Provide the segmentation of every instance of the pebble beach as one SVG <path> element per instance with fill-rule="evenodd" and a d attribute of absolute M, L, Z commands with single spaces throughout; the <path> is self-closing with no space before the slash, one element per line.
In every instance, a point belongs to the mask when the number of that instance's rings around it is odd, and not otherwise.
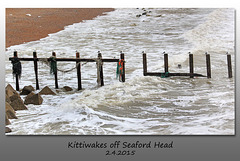
<path fill-rule="evenodd" d="M 13 45 L 16 45 L 32 41 L 38 40 L 47 36 L 48 34 L 57 32 L 64 29 L 64 27 L 72 24 L 81 22 L 84 20 L 90 20 L 98 16 L 102 15 L 106 12 L 115 10 L 111 8 L 6 8 L 6 48 L 7 48 Z"/>

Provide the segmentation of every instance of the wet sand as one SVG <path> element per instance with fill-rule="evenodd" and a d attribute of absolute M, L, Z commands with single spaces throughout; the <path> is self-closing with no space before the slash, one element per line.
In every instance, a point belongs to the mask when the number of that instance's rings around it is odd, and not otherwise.
<path fill-rule="evenodd" d="M 10 46 L 15 45 L 21 44 L 27 42 L 38 40 L 49 35 L 48 34 L 57 32 L 64 29 L 64 26 L 70 25 L 76 23 L 82 22 L 82 20 L 89 20 L 99 15 L 103 15 L 105 12 L 109 12 L 115 10 L 111 8 L 7 8 L 6 11 L 6 48 Z"/>

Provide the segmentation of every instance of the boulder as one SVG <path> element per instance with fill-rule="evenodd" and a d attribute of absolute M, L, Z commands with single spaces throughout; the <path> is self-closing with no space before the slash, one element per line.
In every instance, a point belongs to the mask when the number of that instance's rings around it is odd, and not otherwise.
<path fill-rule="evenodd" d="M 7 114 L 5 117 L 5 125 L 10 125 L 11 124 L 9 120 Z"/>
<path fill-rule="evenodd" d="M 19 94 L 22 95 L 27 95 L 33 91 L 35 90 L 34 87 L 33 88 L 30 84 L 29 86 L 24 86 L 24 88 L 23 88 L 21 93 Z"/>
<path fill-rule="evenodd" d="M 6 127 L 5 128 L 5 133 L 9 133 L 13 131 L 9 128 L 7 127 Z"/>
<path fill-rule="evenodd" d="M 5 110 L 6 116 L 10 119 L 17 119 L 17 116 L 14 114 L 16 113 L 9 103 L 7 101 L 5 104 Z"/>
<path fill-rule="evenodd" d="M 67 91 L 72 91 L 73 89 L 72 88 L 68 86 L 64 86 L 63 89 L 64 91 L 69 92 Z"/>
<path fill-rule="evenodd" d="M 10 98 L 6 93 L 5 98 L 5 102 L 6 102 L 10 103 L 11 101 L 10 102 Z"/>
<path fill-rule="evenodd" d="M 9 96 L 10 102 L 11 102 L 15 101 L 13 100 L 21 99 L 20 95 L 18 94 L 19 93 L 15 94 L 10 97 Z"/>
<path fill-rule="evenodd" d="M 48 86 L 46 86 L 38 93 L 41 95 L 56 95 L 56 93 L 51 90 Z"/>
<path fill-rule="evenodd" d="M 29 93 L 25 99 L 24 104 L 29 105 L 27 104 L 41 105 L 43 101 L 43 99 L 39 93 L 38 94 L 34 94 L 32 91 L 30 94 Z"/>
<path fill-rule="evenodd" d="M 5 89 L 6 93 L 6 96 L 10 97 L 15 94 L 18 94 L 16 90 L 14 90 L 14 88 L 9 84 L 8 84 Z"/>
<path fill-rule="evenodd" d="M 11 102 L 10 103 L 11 106 L 15 111 L 20 110 L 27 110 L 27 107 L 25 106 L 23 101 L 20 96 L 15 94 L 16 95 L 11 96 L 10 99 Z"/>

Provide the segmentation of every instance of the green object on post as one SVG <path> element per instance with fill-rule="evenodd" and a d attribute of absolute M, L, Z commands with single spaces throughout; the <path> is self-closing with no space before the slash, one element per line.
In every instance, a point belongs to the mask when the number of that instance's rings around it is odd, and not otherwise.
<path fill-rule="evenodd" d="M 119 81 L 122 82 L 123 82 L 123 76 L 124 72 L 123 63 L 125 62 L 122 58 L 117 64 L 116 77 L 117 80 L 119 77 Z"/>
<path fill-rule="evenodd" d="M 166 72 L 161 74 L 161 78 L 164 78 L 169 77 L 169 72 Z"/>
<path fill-rule="evenodd" d="M 52 56 L 51 58 L 50 56 L 50 74 L 55 74 L 57 71 L 57 67 L 56 58 Z"/>
<path fill-rule="evenodd" d="M 13 65 L 12 70 L 14 71 L 12 72 L 15 77 L 17 77 L 21 78 L 22 70 L 21 61 L 20 63 L 19 58 L 15 57 L 11 60 L 11 62 Z"/>

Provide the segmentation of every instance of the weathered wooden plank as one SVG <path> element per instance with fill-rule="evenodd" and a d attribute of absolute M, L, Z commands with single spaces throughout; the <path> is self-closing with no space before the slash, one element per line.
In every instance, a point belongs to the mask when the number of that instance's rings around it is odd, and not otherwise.
<path fill-rule="evenodd" d="M 190 73 L 193 74 L 194 72 L 193 59 L 193 54 L 189 53 L 189 63 Z M 191 75 L 190 78 L 193 78 L 195 76 Z"/>
<path fill-rule="evenodd" d="M 210 54 L 207 54 L 206 52 L 206 59 L 207 73 L 207 78 L 211 78 L 211 65 L 210 58 Z"/>
<path fill-rule="evenodd" d="M 76 62 L 77 68 L 77 72 L 78 86 L 78 90 L 81 90 L 82 89 L 81 80 L 81 65 L 79 60 L 80 58 L 80 53 L 78 52 L 76 52 L 76 60 L 77 58 Z"/>
<path fill-rule="evenodd" d="M 16 90 L 19 91 L 20 90 L 19 87 L 19 76 L 20 75 L 16 74 Z M 14 57 L 17 58 L 18 58 L 18 55 L 17 51 L 14 51 Z"/>
<path fill-rule="evenodd" d="M 202 74 L 192 73 L 191 73 L 168 73 L 169 76 L 192 76 L 203 77 L 207 77 L 203 75 Z M 161 76 L 162 74 L 166 74 L 164 73 L 151 72 L 147 72 L 146 75 L 147 76 Z"/>
<path fill-rule="evenodd" d="M 146 76 L 147 70 L 147 60 L 146 53 L 143 52 L 143 75 Z"/>
<path fill-rule="evenodd" d="M 164 54 L 164 64 L 165 72 L 168 72 L 168 54 Z"/>
<path fill-rule="evenodd" d="M 228 78 L 232 78 L 232 69 L 231 56 L 230 54 L 227 54 L 227 58 L 228 70 Z"/>
<path fill-rule="evenodd" d="M 121 53 L 120 55 L 120 59 L 123 60 L 123 71 L 122 78 L 122 82 L 125 82 L 125 64 L 124 57 L 124 53 Z"/>
<path fill-rule="evenodd" d="M 71 61 L 76 62 L 77 60 L 76 58 L 56 58 L 56 61 Z M 77 59 L 81 61 L 79 62 L 96 62 L 96 61 L 95 59 L 81 58 L 82 59 Z M 117 62 L 120 60 L 118 59 L 102 59 L 102 62 Z M 24 61 L 33 61 L 36 59 L 32 58 L 19 58 L 19 60 Z M 37 58 L 36 61 L 41 61 L 39 60 L 43 59 L 41 60 L 46 59 L 46 58 Z M 14 57 L 10 57 L 9 60 L 12 60 L 13 58 Z M 48 62 L 49 60 L 50 62 L 50 58 L 47 58 Z"/>
<path fill-rule="evenodd" d="M 20 61 L 34 61 L 34 58 L 19 58 Z M 14 57 L 10 57 L 9 60 L 11 61 L 13 58 Z M 35 60 L 39 61 L 38 58 Z"/>
<path fill-rule="evenodd" d="M 99 50 L 98 54 L 97 69 L 97 81 L 99 86 L 104 86 L 103 70 L 102 64 L 103 66 L 102 61 L 102 55 Z"/>
<path fill-rule="evenodd" d="M 37 52 L 35 51 L 33 52 L 34 64 L 35 77 L 36 81 L 36 90 L 39 90 L 39 86 L 38 77 L 38 70 L 37 59 L 36 61 L 37 57 Z"/>
<path fill-rule="evenodd" d="M 58 89 L 58 80 L 57 69 L 55 73 L 54 72 L 55 80 L 55 88 Z M 56 53 L 54 52 L 52 52 L 52 56 L 55 57 L 56 57 Z M 56 65 L 57 67 L 57 64 Z"/>

